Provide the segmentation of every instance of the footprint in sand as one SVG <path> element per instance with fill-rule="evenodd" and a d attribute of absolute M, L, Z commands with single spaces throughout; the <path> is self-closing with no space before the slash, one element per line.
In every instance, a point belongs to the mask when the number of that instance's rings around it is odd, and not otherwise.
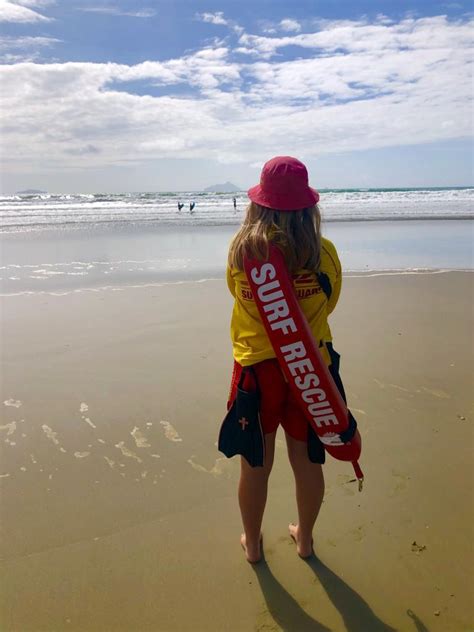
<path fill-rule="evenodd" d="M 357 479 L 351 477 L 345 474 L 339 474 L 337 478 L 338 480 L 338 487 L 342 489 L 345 495 L 349 495 L 354 496 L 355 492 L 354 488 L 352 490 L 353 484 L 357 483 Z"/>
<path fill-rule="evenodd" d="M 398 494 L 406 489 L 407 485 L 407 481 L 410 481 L 410 476 L 392 469 L 392 475 L 395 480 L 395 485 L 390 493 L 389 497 L 393 497 L 398 495 Z"/>
<path fill-rule="evenodd" d="M 355 537 L 353 538 L 357 541 L 362 541 L 364 538 L 366 529 L 364 525 L 361 525 L 353 529 L 349 532 Z"/>
<path fill-rule="evenodd" d="M 418 555 L 422 552 L 426 550 L 426 545 L 421 545 L 419 544 L 415 541 L 414 540 L 411 546 L 411 550 L 417 554 Z"/>

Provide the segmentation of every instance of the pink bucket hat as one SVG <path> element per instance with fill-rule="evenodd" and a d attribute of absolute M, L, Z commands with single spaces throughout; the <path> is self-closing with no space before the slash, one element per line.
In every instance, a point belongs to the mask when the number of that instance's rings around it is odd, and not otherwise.
<path fill-rule="evenodd" d="M 281 211 L 294 211 L 314 206 L 319 200 L 319 193 L 308 185 L 308 173 L 304 164 L 294 157 L 286 156 L 276 156 L 264 164 L 261 174 L 260 183 L 248 190 L 248 197 L 255 203 L 268 208 Z"/>

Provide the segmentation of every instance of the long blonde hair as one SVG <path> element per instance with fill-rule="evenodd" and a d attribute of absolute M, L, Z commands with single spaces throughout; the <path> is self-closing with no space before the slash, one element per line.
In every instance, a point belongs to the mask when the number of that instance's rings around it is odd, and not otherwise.
<path fill-rule="evenodd" d="M 269 242 L 276 244 L 283 252 L 289 271 L 293 273 L 300 268 L 318 272 L 320 264 L 321 236 L 321 215 L 317 205 L 297 211 L 278 211 L 250 202 L 243 224 L 231 242 L 228 258 L 228 262 L 231 267 L 243 270 L 243 260 L 245 256 L 261 260 L 267 258 Z"/>

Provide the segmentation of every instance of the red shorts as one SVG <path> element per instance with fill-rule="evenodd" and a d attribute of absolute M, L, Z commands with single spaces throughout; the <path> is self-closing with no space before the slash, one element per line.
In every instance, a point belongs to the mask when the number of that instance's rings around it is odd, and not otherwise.
<path fill-rule="evenodd" d="M 307 441 L 308 435 L 308 422 L 284 377 L 276 358 L 272 358 L 253 365 L 257 380 L 260 393 L 260 418 L 264 435 L 275 432 L 280 424 L 289 435 L 296 440 Z M 228 407 L 234 401 L 236 390 L 243 367 L 234 360 L 234 365 Z M 251 374 L 246 374 L 242 386 L 243 390 L 254 390 L 255 386 Z"/>

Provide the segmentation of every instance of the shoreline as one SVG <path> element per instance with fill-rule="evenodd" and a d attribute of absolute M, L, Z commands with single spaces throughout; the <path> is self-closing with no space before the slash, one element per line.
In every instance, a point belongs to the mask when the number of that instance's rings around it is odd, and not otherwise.
<path fill-rule="evenodd" d="M 57 230 L 1 235 L 0 294 L 7 295 L 41 291 L 63 293 L 76 289 L 154 285 L 180 281 L 224 278 L 229 244 L 235 232 L 235 226 L 157 226 L 148 228 L 128 226 L 66 231 Z M 463 220 L 446 222 L 437 221 L 389 222 L 339 222 L 323 226 L 323 235 L 336 245 L 345 276 L 364 273 L 415 272 L 430 270 L 468 270 L 474 267 L 471 233 L 474 223 Z"/>
<path fill-rule="evenodd" d="M 16 298 L 24 296 L 55 296 L 60 297 L 80 293 L 120 292 L 134 289 L 136 290 L 153 288 L 221 282 L 226 282 L 222 277 L 209 278 L 187 279 L 172 281 L 165 281 L 132 285 L 103 286 L 76 288 L 62 292 L 42 290 L 34 291 L 26 291 L 15 293 L 0 293 L 0 299 Z M 425 275 L 433 275 L 455 273 L 466 274 L 470 274 L 474 272 L 474 268 L 470 269 L 449 269 L 445 268 L 435 269 L 429 269 L 366 270 L 348 270 L 344 272 L 342 279 L 398 276 Z"/>

